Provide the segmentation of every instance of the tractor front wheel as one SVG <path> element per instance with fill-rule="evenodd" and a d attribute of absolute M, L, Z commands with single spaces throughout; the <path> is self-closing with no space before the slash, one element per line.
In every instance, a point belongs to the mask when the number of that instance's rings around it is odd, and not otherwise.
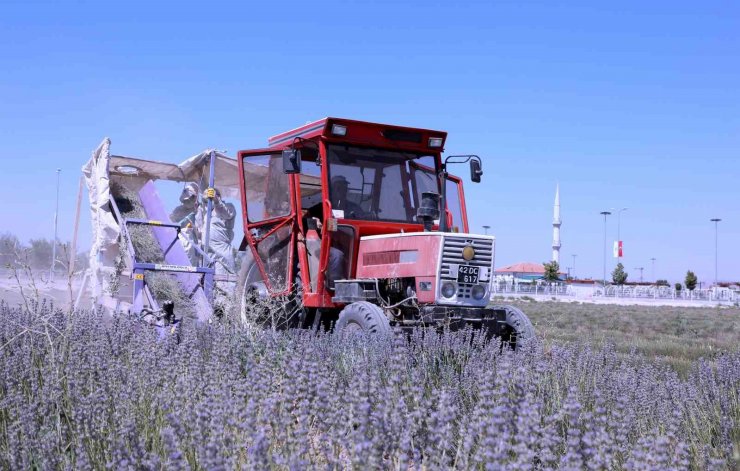
<path fill-rule="evenodd" d="M 502 341 L 509 344 L 515 350 L 519 350 L 526 344 L 535 339 L 535 330 L 530 320 L 523 311 L 516 307 L 509 305 L 498 305 L 491 307 L 496 310 L 503 310 L 506 315 L 506 322 L 508 329 L 508 334 L 502 337 Z"/>
<path fill-rule="evenodd" d="M 388 320 L 383 311 L 380 307 L 371 303 L 365 301 L 361 301 L 347 305 L 340 313 L 334 329 L 336 334 L 362 334 L 387 335 L 391 333 L 391 327 Z"/>

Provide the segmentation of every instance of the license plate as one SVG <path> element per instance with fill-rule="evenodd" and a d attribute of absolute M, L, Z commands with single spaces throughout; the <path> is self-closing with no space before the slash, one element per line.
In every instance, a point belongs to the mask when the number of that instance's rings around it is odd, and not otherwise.
<path fill-rule="evenodd" d="M 460 265 L 458 269 L 458 283 L 477 283 L 479 276 L 479 267 Z"/>

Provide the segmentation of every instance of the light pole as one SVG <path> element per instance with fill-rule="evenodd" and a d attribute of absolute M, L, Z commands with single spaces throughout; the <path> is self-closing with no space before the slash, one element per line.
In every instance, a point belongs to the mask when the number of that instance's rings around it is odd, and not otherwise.
<path fill-rule="evenodd" d="M 603 283 L 605 291 L 606 289 L 606 264 L 607 242 L 607 234 L 606 230 L 607 222 L 607 216 L 613 214 L 609 211 L 603 211 L 599 213 L 604 216 L 604 235 L 603 258 Z"/>
<path fill-rule="evenodd" d="M 57 168 L 57 178 L 56 201 L 56 207 L 54 217 L 54 237 L 52 243 L 52 261 L 50 271 L 50 281 L 54 281 L 54 272 L 56 260 L 56 249 L 58 233 L 58 217 L 59 199 L 60 177 L 61 169 Z"/>
<path fill-rule="evenodd" d="M 572 265 L 573 275 L 574 280 L 576 277 L 576 258 L 577 254 L 572 254 L 573 261 Z"/>
<path fill-rule="evenodd" d="M 624 207 L 626 208 L 619 209 L 617 212 L 618 217 L 617 236 L 617 243 L 619 244 L 621 240 L 620 228 L 621 224 L 621 212 L 625 211 L 629 208 Z M 617 258 L 619 264 L 621 260 L 621 254 L 618 246 L 617 254 Z"/>
<path fill-rule="evenodd" d="M 709 220 L 715 223 L 715 281 L 715 286 L 717 285 L 718 281 L 718 227 L 718 223 L 722 220 L 719 218 L 713 218 Z"/>
<path fill-rule="evenodd" d="M 639 270 L 640 272 L 640 283 L 644 282 L 643 281 L 643 273 L 644 267 L 635 267 L 635 270 Z"/>
<path fill-rule="evenodd" d="M 655 263 L 656 259 L 657 258 L 653 257 L 650 259 L 652 264 L 651 267 L 651 277 L 654 283 L 656 281 L 655 276 Z"/>
<path fill-rule="evenodd" d="M 489 230 L 491 226 L 489 225 L 484 225 L 482 226 L 485 232 L 485 235 L 488 235 L 488 230 Z"/>

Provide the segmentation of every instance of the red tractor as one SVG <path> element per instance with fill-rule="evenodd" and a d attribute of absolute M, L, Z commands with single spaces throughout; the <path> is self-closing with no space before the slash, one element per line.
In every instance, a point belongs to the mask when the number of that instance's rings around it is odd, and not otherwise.
<path fill-rule="evenodd" d="M 472 181 L 479 182 L 483 171 L 478 156 L 442 156 L 446 138 L 445 132 L 333 118 L 326 118 L 269 138 L 269 148 L 240 151 L 238 156 L 245 237 L 239 250 L 247 250 L 240 274 L 238 289 L 244 320 L 258 302 L 273 299 L 285 300 L 284 327 L 332 328 L 337 332 L 381 333 L 423 326 L 459 328 L 469 325 L 518 346 L 535 335 L 527 315 L 513 306 L 490 306 L 495 239 L 491 236 L 469 234 L 462 180 L 446 172 L 449 163 L 469 163 Z"/>

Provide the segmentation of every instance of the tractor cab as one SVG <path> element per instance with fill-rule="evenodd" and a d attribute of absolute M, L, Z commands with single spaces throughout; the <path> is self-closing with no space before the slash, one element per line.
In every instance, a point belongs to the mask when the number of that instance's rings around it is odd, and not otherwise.
<path fill-rule="evenodd" d="M 247 251 L 240 280 L 242 302 L 257 298 L 300 297 L 300 302 L 288 324 L 311 325 L 328 322 L 338 328 L 346 328 L 354 316 L 342 314 L 358 303 L 374 312 L 381 327 L 409 327 L 444 319 L 463 322 L 463 307 L 475 308 L 471 319 L 486 320 L 491 331 L 500 332 L 501 312 L 485 316 L 493 267 L 494 237 L 469 235 L 462 180 L 446 172 L 448 162 L 470 162 L 471 180 L 480 182 L 481 166 L 478 156 L 442 157 L 446 132 L 332 118 L 326 118 L 270 138 L 267 148 L 239 152 L 245 239 L 241 247 Z M 368 325 L 360 325 L 360 330 L 368 330 Z"/>

